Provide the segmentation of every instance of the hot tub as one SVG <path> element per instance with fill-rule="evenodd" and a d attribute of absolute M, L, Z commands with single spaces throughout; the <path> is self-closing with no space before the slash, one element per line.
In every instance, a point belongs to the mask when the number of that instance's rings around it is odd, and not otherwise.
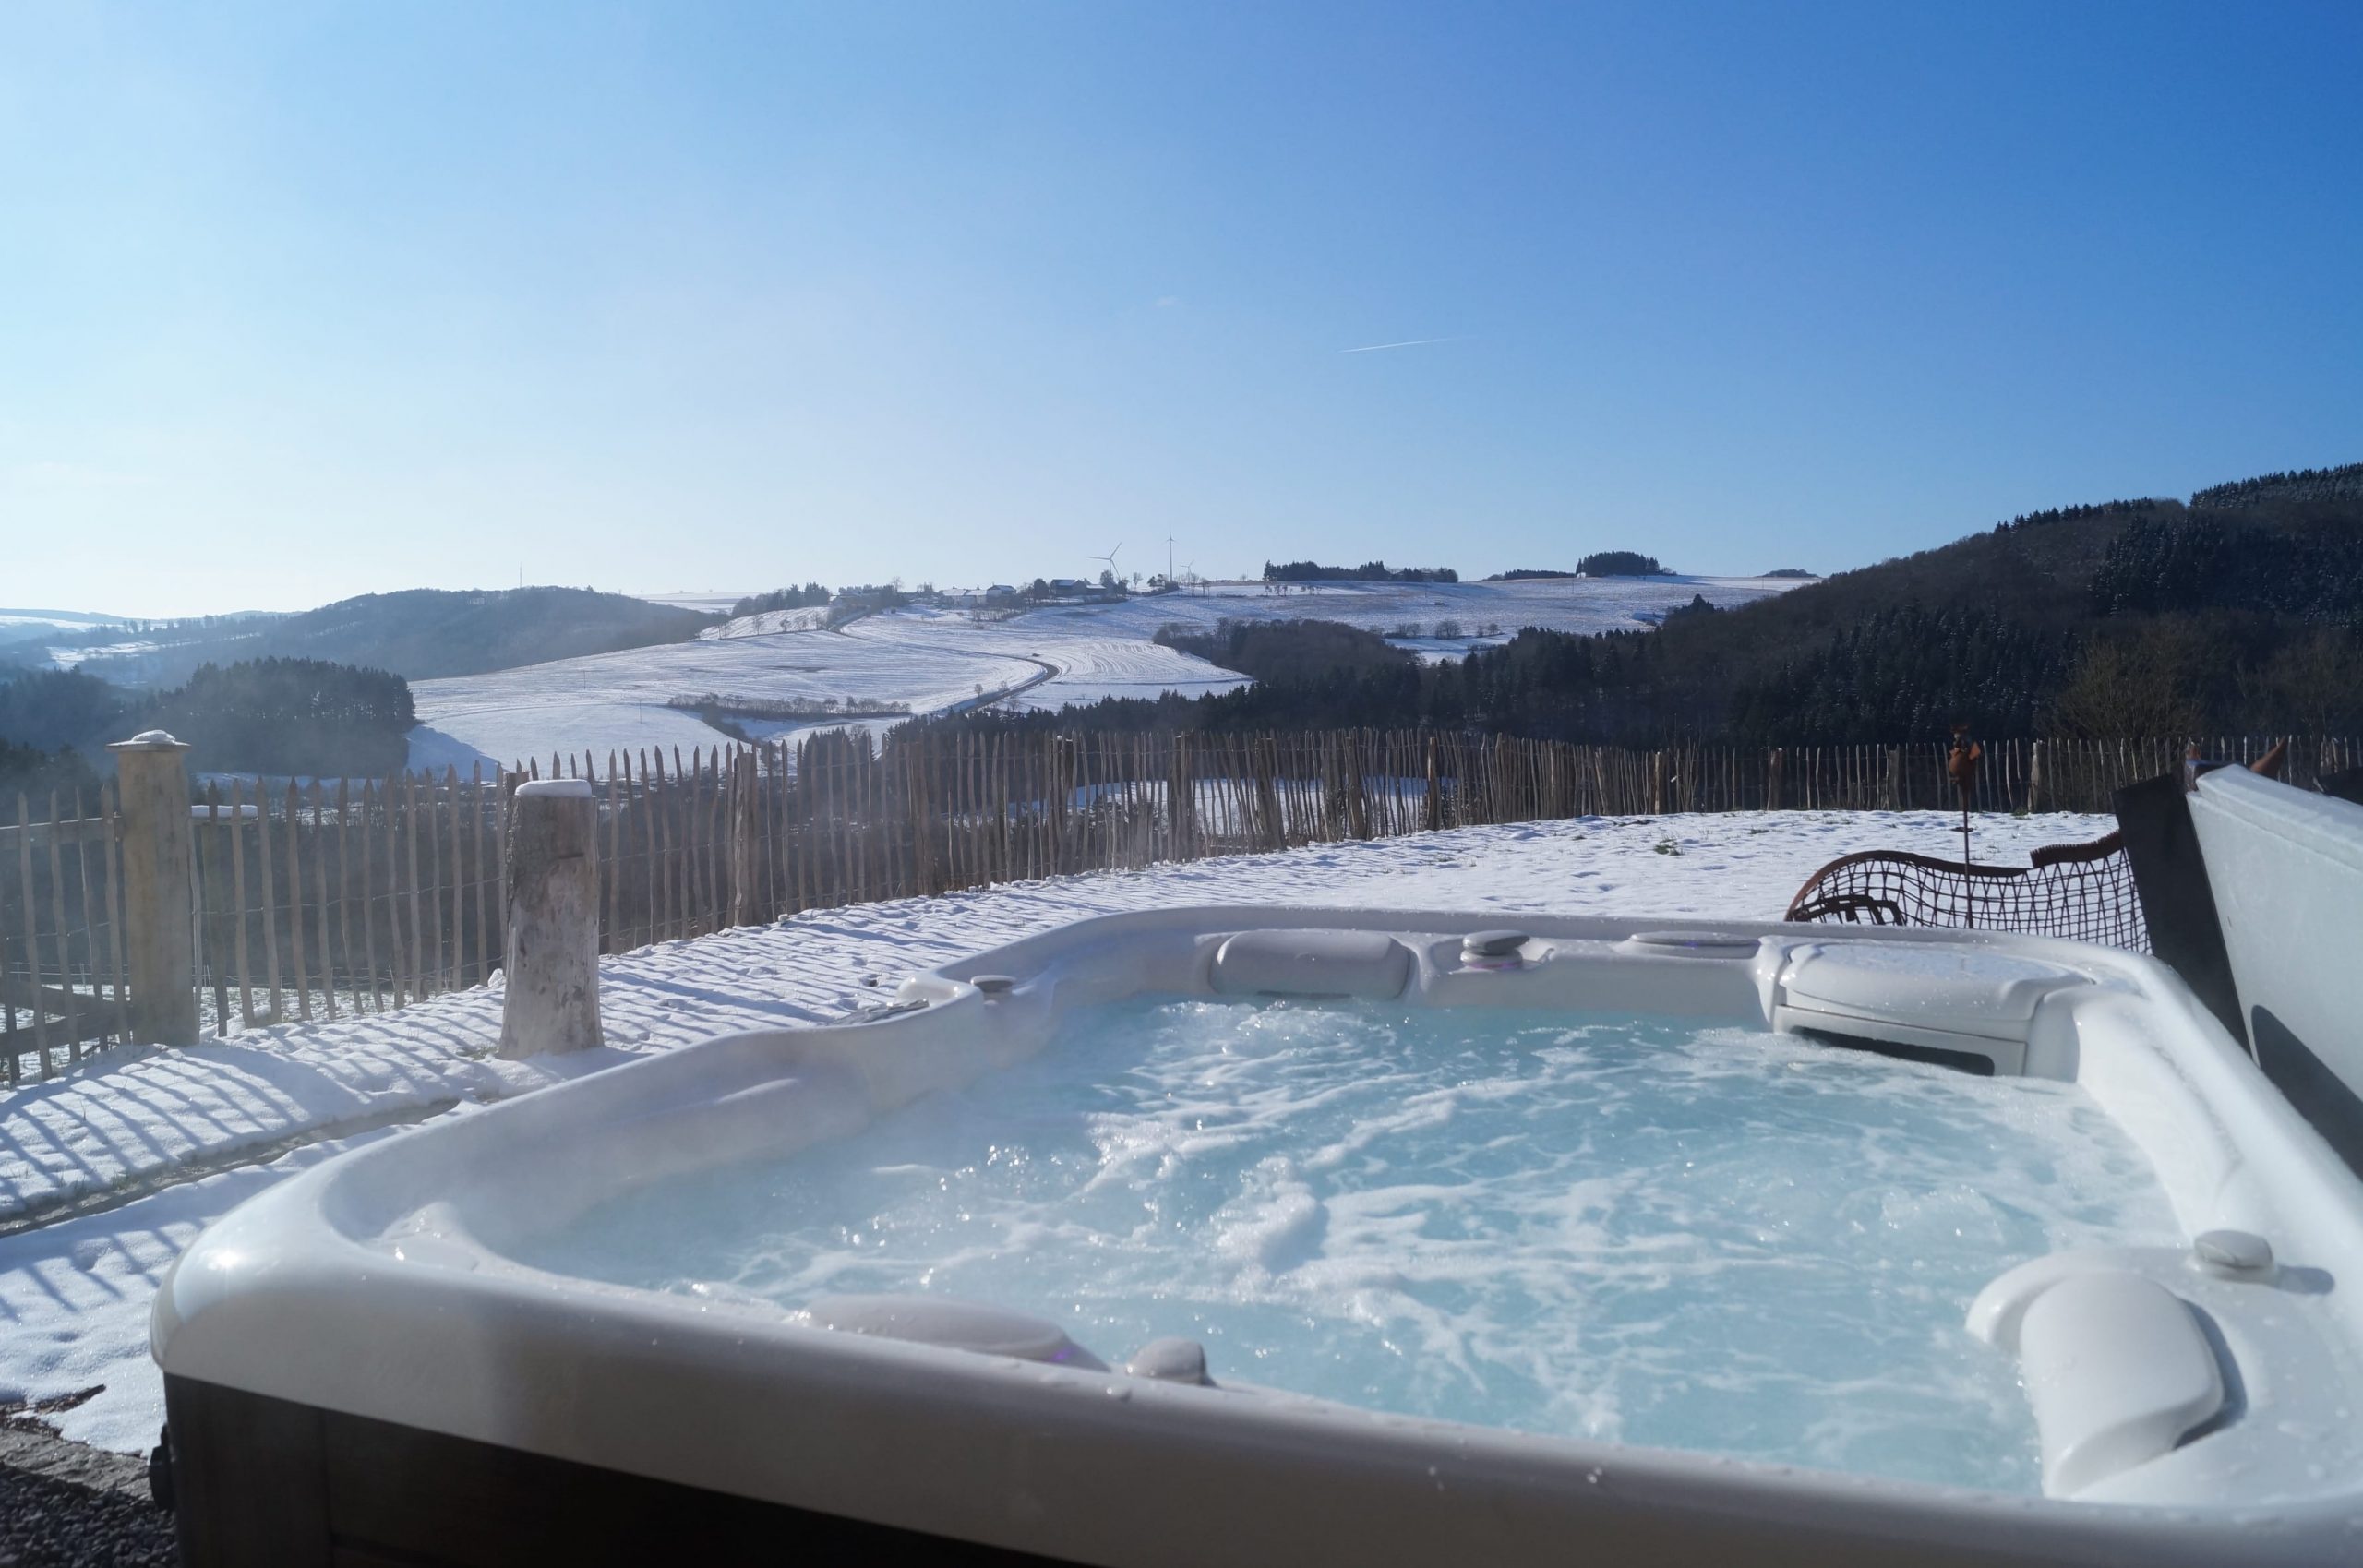
<path fill-rule="evenodd" d="M 830 1027 L 735 1035 L 387 1141 L 283 1182 L 202 1236 L 155 1304 L 186 1553 L 192 1562 L 649 1561 L 695 1549 L 708 1562 L 853 1550 L 1118 1564 L 1492 1562 L 2318 1562 L 2363 1550 L 2362 1187 L 2166 970 L 2135 955 L 2033 939 L 1755 925 L 1670 930 L 1604 919 L 1489 920 L 1435 913 L 1215 907 L 1091 919 L 909 980 L 891 1001 Z"/>

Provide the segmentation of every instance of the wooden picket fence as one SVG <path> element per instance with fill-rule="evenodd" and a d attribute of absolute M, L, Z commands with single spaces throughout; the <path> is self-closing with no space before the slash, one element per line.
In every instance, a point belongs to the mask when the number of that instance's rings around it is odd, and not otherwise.
<path fill-rule="evenodd" d="M 35 820 L 31 802 L 19 794 L 12 816 L 0 823 L 0 1065 L 9 1084 L 18 1081 L 22 1058 L 31 1057 L 41 1076 L 79 1061 L 91 1051 L 128 1036 L 122 944 L 123 916 L 115 790 L 110 783 L 95 803 L 49 799 L 47 817 Z"/>
<path fill-rule="evenodd" d="M 1238 735 L 935 734 L 881 745 L 868 731 L 838 729 L 788 742 L 547 759 L 548 775 L 589 779 L 599 805 L 603 946 L 613 952 L 825 907 L 1050 876 L 1481 824 L 1577 817 L 1771 809 L 1901 810 L 1958 807 L 1940 743 L 1892 747 L 1630 749 L 1412 730 Z M 195 793 L 191 890 L 201 1027 L 211 1034 L 388 1011 L 482 982 L 502 961 L 500 851 L 513 784 L 545 774 L 538 760 L 497 776 L 451 771 L 336 783 L 210 782 Z M 34 822 L 28 801 L 0 834 L 0 1051 L 8 1083 L 52 1073 L 128 1035 L 120 934 L 131 919 L 116 866 L 119 815 L 111 787 L 92 813 Z M 2053 741 L 1989 744 L 1972 805 L 1977 809 L 2108 811 L 2114 789 L 2179 765 L 2180 742 Z M 2336 738 L 2295 745 L 2287 775 L 2296 784 L 2363 762 L 2363 743 Z M 2203 756 L 2246 761 L 2269 742 L 2237 736 L 2199 743 Z"/>

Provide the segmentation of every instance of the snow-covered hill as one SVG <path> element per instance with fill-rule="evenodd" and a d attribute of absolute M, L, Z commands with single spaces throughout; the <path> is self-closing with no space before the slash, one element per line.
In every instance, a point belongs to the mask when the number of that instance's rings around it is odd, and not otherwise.
<path fill-rule="evenodd" d="M 1582 633 L 1646 627 L 1698 593 L 1725 607 L 1787 590 L 1794 580 L 1664 577 L 1441 584 L 1321 583 L 1273 593 L 1259 583 L 1228 583 L 1113 603 L 1048 606 L 1001 618 L 917 607 L 857 619 L 834 631 L 820 629 L 821 611 L 804 608 L 738 618 L 692 640 L 467 676 L 414 682 L 421 726 L 411 736 L 413 767 L 504 763 L 522 757 L 589 751 L 603 760 L 608 749 L 709 746 L 722 737 L 692 712 L 665 706 L 668 698 L 713 693 L 760 699 L 906 704 L 913 713 L 934 712 L 988 699 L 1037 709 L 1167 691 L 1195 695 L 1240 685 L 1242 677 L 1151 640 L 1167 624 L 1208 627 L 1227 617 L 1332 619 L 1396 638 L 1431 656 L 1454 653 L 1531 626 Z M 805 724 L 748 720 L 749 733 L 772 736 Z"/>

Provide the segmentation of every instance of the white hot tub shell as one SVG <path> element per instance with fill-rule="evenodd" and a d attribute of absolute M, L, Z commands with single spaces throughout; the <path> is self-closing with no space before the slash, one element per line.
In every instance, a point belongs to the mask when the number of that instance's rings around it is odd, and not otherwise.
<path fill-rule="evenodd" d="M 193 1561 L 333 1561 L 314 1539 L 435 1562 L 469 1560 L 426 1538 L 399 1539 L 401 1476 L 339 1469 L 347 1433 L 551 1462 L 562 1474 L 777 1510 L 786 1534 L 822 1518 L 893 1529 L 900 1547 L 1111 1564 L 1621 1561 L 2246 1563 L 2347 1562 L 2363 1550 L 2363 1187 L 2170 973 L 2138 955 L 2035 939 L 1756 924 L 1682 930 L 1601 918 L 1489 919 L 1447 913 L 1208 907 L 1089 919 L 907 980 L 891 1005 L 832 1026 L 734 1035 L 385 1141 L 286 1181 L 212 1227 L 185 1255 L 156 1299 L 153 1334 L 183 1461 L 183 1533 Z M 1970 1329 L 2019 1364 L 2043 1445 L 2044 1497 L 2021 1497 L 1456 1424 L 1196 1381 L 1185 1353 L 1132 1373 L 1059 1353 L 1058 1324 L 916 1299 L 842 1303 L 829 1321 L 551 1275 L 516 1261 L 521 1246 L 633 1185 L 726 1162 L 782 1156 L 1036 1053 L 1071 1009 L 1142 995 L 1377 999 L 1406 1008 L 1624 1011 L 1778 1030 L 2081 1086 L 2152 1161 L 2186 1243 L 2034 1257 L 1991 1283 L 1970 1308 Z M 323 1502 L 266 1530 L 236 1512 L 241 1490 L 321 1476 Z M 214 1409 L 234 1396 L 282 1437 L 261 1442 Z M 1120 1366 L 1140 1347 L 1090 1346 Z"/>

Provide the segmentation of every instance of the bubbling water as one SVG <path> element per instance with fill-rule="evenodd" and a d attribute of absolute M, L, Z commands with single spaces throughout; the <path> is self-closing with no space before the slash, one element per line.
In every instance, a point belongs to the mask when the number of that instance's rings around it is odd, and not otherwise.
<path fill-rule="evenodd" d="M 2012 1363 L 1961 1326 L 1975 1291 L 2010 1264 L 2066 1246 L 2175 1241 L 2180 1233 L 2146 1159 L 2079 1088 L 2038 1080 L 1974 1078 L 1767 1034 L 1644 1017 L 1144 999 L 1079 1011 L 1033 1060 L 900 1109 L 852 1138 L 774 1161 L 727 1166 L 627 1192 L 525 1251 L 522 1260 L 560 1273 L 665 1290 L 798 1304 L 833 1292 L 935 1292 L 1038 1313 L 1116 1363 L 1149 1338 L 1178 1334 L 1204 1341 L 1213 1375 L 1399 1413 L 2024 1492 L 2038 1490 L 2037 1442 Z"/>

